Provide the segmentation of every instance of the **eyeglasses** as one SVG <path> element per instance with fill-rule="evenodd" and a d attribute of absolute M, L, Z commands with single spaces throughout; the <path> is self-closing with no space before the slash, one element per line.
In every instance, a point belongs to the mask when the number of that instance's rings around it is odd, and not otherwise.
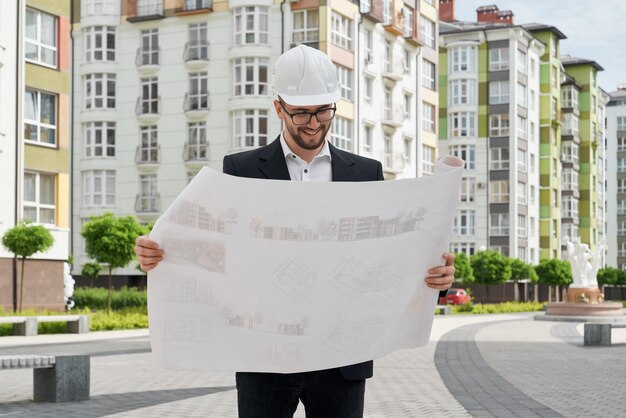
<path fill-rule="evenodd" d="M 306 125 L 310 123 L 313 116 L 315 116 L 318 122 L 324 122 L 329 121 L 334 118 L 336 110 L 336 104 L 331 108 L 324 108 L 320 109 L 315 112 L 308 112 L 292 113 L 288 112 L 284 106 L 283 102 L 279 100 L 281 106 L 287 115 L 291 118 L 292 122 L 296 125 Z"/>

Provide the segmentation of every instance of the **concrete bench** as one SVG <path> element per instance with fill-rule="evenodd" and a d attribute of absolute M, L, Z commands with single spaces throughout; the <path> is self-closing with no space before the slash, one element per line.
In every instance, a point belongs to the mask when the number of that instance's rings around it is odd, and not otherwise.
<path fill-rule="evenodd" d="M 451 307 L 448 305 L 437 305 L 435 309 L 435 313 L 438 313 L 442 315 L 450 315 L 451 313 Z"/>
<path fill-rule="evenodd" d="M 38 323 L 51 322 L 67 322 L 67 333 L 76 333 L 81 334 L 89 332 L 89 316 L 85 315 L 52 315 L 50 316 L 6 316 L 0 317 L 0 324 L 13 324 L 13 334 L 23 336 L 33 336 L 38 334 Z"/>
<path fill-rule="evenodd" d="M 621 322 L 617 323 L 584 323 L 584 346 L 611 346 L 611 330 L 614 328 L 626 328 L 626 323 Z"/>
<path fill-rule="evenodd" d="M 28 355 L 15 355 L 13 356 L 0 356 L 0 370 L 33 368 L 33 398 L 35 402 L 60 402 L 89 400 L 90 394 L 90 357 L 86 355 L 56 356 Z"/>

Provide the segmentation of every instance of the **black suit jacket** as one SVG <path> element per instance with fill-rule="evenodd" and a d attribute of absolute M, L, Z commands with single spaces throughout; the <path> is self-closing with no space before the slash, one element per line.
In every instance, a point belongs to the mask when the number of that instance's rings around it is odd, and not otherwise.
<path fill-rule="evenodd" d="M 280 135 L 276 140 L 266 146 L 253 150 L 225 156 L 223 162 L 223 173 L 241 177 L 281 180 L 291 180 L 280 142 Z M 331 157 L 332 181 L 369 181 L 384 180 L 381 163 L 377 161 L 340 150 L 329 143 Z M 348 380 L 357 380 L 372 377 L 373 373 L 373 361 L 366 362 L 338 368 L 343 377 Z"/>

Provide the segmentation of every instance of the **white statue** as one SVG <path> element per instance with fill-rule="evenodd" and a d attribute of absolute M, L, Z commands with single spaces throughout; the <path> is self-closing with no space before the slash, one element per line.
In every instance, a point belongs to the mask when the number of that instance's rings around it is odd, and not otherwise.
<path fill-rule="evenodd" d="M 75 280 L 73 278 L 70 273 L 70 267 L 68 263 L 64 263 L 64 299 L 66 306 L 67 310 L 71 310 L 74 307 L 75 303 L 73 299 L 73 296 Z"/>
<path fill-rule="evenodd" d="M 579 238 L 573 238 L 565 237 L 565 241 L 569 260 L 572 272 L 573 284 L 569 287 L 579 287 L 584 288 L 591 287 L 598 288 L 597 279 L 597 272 L 601 267 L 602 259 L 602 255 L 606 247 L 604 243 L 599 244 L 593 253 L 587 244 L 580 242 Z"/>

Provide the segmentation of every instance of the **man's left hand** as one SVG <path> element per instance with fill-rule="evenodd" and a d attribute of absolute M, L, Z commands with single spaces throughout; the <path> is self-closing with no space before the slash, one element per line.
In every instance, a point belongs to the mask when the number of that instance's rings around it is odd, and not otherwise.
<path fill-rule="evenodd" d="M 452 287 L 455 277 L 454 279 L 455 270 L 454 265 L 455 255 L 450 253 L 446 253 L 442 255 L 446 261 L 445 266 L 434 267 L 428 270 L 429 275 L 424 280 L 428 287 L 439 290 L 446 290 Z"/>

